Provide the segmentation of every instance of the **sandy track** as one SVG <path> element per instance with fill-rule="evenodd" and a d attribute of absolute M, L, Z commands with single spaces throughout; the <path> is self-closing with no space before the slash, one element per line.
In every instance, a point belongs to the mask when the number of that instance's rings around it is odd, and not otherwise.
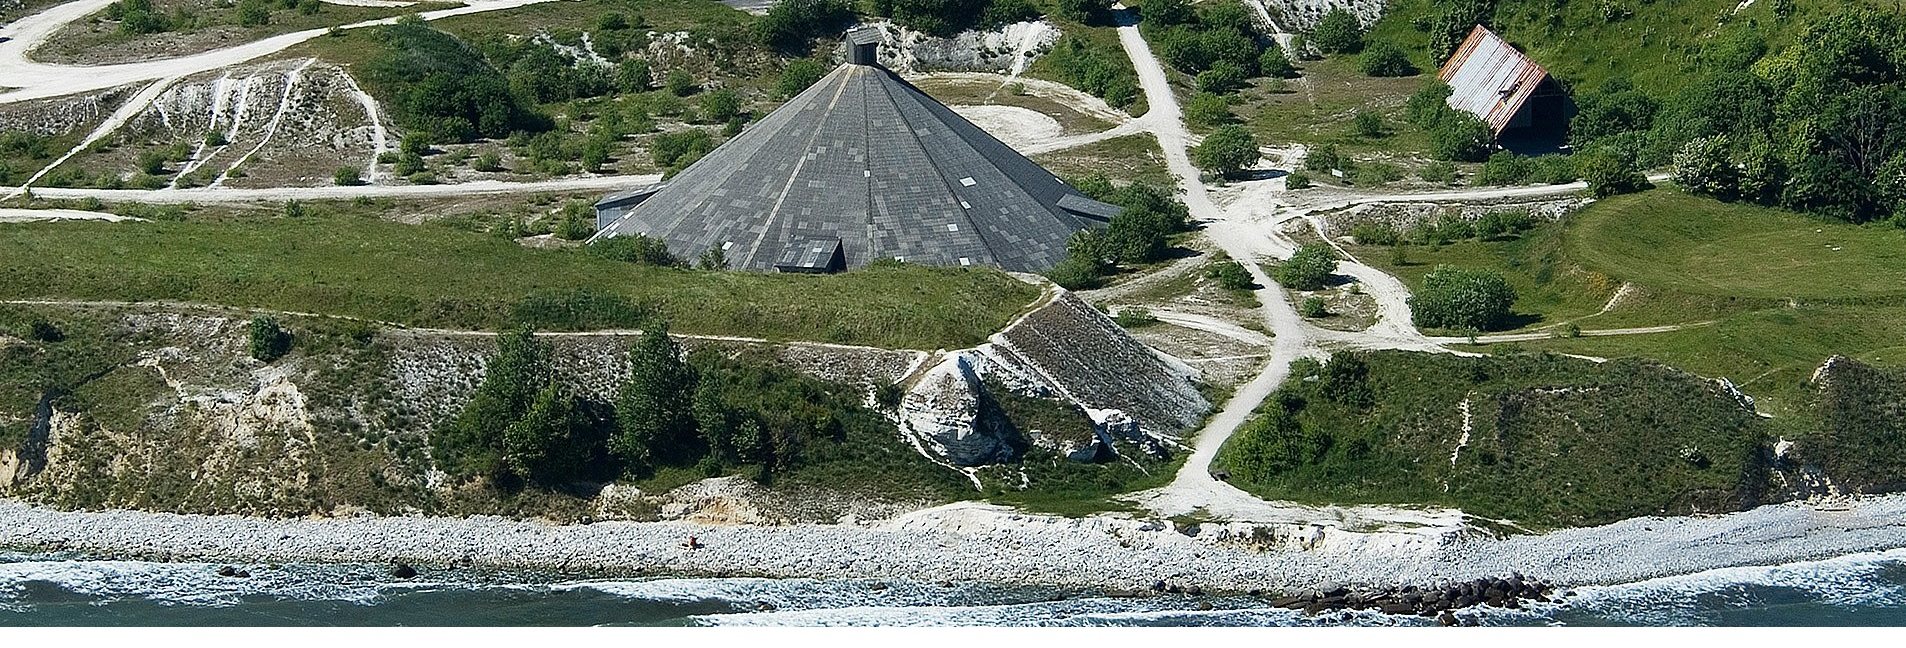
<path fill-rule="evenodd" d="M 126 221 L 137 221 L 142 219 L 128 217 L 102 212 L 65 209 L 34 209 L 0 208 L 0 223 L 11 223 L 68 220 L 98 220 L 115 222 Z"/>

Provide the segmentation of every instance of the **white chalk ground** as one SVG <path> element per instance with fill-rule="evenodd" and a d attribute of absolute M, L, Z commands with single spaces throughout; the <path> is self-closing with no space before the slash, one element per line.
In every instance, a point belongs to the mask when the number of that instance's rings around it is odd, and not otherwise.
<path fill-rule="evenodd" d="M 142 219 L 101 212 L 64 209 L 34 209 L 0 208 L 0 223 L 11 223 L 68 220 L 97 220 L 117 222 L 122 221 L 138 221 Z"/>
<path fill-rule="evenodd" d="M 961 105 L 950 107 L 953 111 L 1015 149 L 1022 150 L 1049 145 L 1063 137 L 1063 128 L 1055 118 L 1040 112 L 1023 107 L 1000 105 Z"/>

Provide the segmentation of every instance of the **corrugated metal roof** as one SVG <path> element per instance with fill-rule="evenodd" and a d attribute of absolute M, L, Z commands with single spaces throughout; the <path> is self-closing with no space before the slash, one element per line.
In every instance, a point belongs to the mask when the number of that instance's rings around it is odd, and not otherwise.
<path fill-rule="evenodd" d="M 1477 115 L 1499 133 L 1509 124 L 1512 118 L 1548 76 L 1546 70 L 1491 31 L 1478 24 L 1439 72 L 1440 78 L 1451 86 L 1453 92 L 1447 101 L 1451 107 Z"/>

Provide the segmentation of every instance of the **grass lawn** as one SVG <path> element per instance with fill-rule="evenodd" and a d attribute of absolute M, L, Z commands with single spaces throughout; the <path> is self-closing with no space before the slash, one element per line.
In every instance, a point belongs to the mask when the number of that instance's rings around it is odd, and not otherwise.
<path fill-rule="evenodd" d="M 1175 186 L 1176 180 L 1165 166 L 1162 150 L 1153 136 L 1148 133 L 1139 133 L 1069 149 L 1036 155 L 1032 157 L 1035 162 L 1063 178 L 1075 179 L 1087 176 L 1095 172 L 1102 173 L 1117 184 L 1140 183 L 1163 187 Z"/>
<path fill-rule="evenodd" d="M 1580 213 L 1569 227 L 1568 253 L 1585 264 L 1627 281 L 1693 293 L 1765 298 L 1824 299 L 1906 296 L 1906 230 L 1887 226 L 1856 226 L 1753 205 L 1724 203 L 1675 191 L 1664 190 L 1609 198 Z"/>
<path fill-rule="evenodd" d="M 314 216 L 302 218 L 243 218 L 217 222 L 39 223 L 0 225 L 0 299 L 50 298 L 135 301 L 170 300 L 364 317 L 416 326 L 497 329 L 528 321 L 545 328 L 606 328 L 638 325 L 648 307 L 667 315 L 678 332 L 748 336 L 779 340 L 812 340 L 901 348 L 959 348 L 983 341 L 1035 298 L 1039 289 L 992 270 L 913 267 L 866 270 L 831 276 L 799 276 L 746 272 L 714 273 L 644 267 L 600 259 L 570 249 L 532 250 L 502 238 L 434 225 L 412 226 L 368 218 Z"/>
<path fill-rule="evenodd" d="M 1388 246 L 1346 246 L 1360 260 L 1402 279 L 1413 291 L 1421 289 L 1424 276 L 1440 265 L 1489 269 L 1502 273 L 1517 293 L 1514 329 L 1547 326 L 1593 314 L 1600 310 L 1620 284 L 1606 275 L 1581 268 L 1563 256 L 1563 225 L 1545 224 L 1513 238 L 1489 241 L 1472 239 L 1439 246 L 1411 245 L 1402 247 L 1402 259 Z"/>
<path fill-rule="evenodd" d="M 379 7 L 321 4 L 315 13 L 307 14 L 298 9 L 286 9 L 276 2 L 269 3 L 270 15 L 266 24 L 242 25 L 237 3 L 214 0 L 153 0 L 152 5 L 156 12 L 172 16 L 175 24 L 183 13 L 192 16 L 186 24 L 176 25 L 169 31 L 153 34 L 129 34 L 121 31 L 120 23 L 106 21 L 103 10 L 88 20 L 78 21 L 62 28 L 40 51 L 50 62 L 85 63 L 101 60 L 120 62 L 185 55 L 254 41 L 281 34 L 338 26 L 408 14 L 461 6 L 461 2 L 425 2 L 403 7 Z"/>

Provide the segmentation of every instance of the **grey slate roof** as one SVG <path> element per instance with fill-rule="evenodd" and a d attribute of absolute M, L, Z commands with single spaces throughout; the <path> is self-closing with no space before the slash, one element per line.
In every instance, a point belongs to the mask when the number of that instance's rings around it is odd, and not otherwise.
<path fill-rule="evenodd" d="M 662 239 L 675 254 L 691 258 L 713 247 L 725 246 L 732 268 L 767 270 L 790 253 L 789 247 L 817 240 L 839 239 L 849 268 L 887 257 L 934 265 L 979 265 L 1034 272 L 1049 269 L 1063 258 L 1069 237 L 1077 230 L 1095 225 L 1118 208 L 1089 200 L 1051 174 L 884 68 L 846 63 L 777 110 L 672 178 L 655 194 L 617 217 L 597 236 L 641 234 Z"/>

